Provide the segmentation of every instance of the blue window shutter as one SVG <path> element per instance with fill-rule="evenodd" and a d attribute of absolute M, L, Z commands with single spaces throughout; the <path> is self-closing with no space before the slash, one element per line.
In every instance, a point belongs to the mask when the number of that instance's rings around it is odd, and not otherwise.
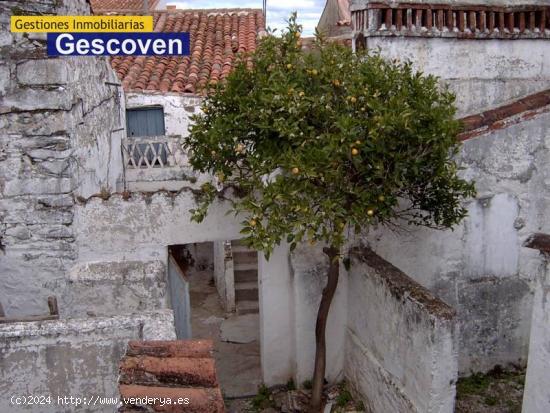
<path fill-rule="evenodd" d="M 153 107 L 155 108 L 150 108 L 128 109 L 126 113 L 127 125 L 127 133 L 129 137 L 150 136 L 161 136 L 165 135 L 164 114 L 162 108 Z"/>

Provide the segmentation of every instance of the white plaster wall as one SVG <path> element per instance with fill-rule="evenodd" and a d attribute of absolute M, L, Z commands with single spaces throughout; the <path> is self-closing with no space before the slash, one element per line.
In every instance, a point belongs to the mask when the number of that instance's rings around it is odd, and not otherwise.
<path fill-rule="evenodd" d="M 13 412 L 54 413 L 62 411 L 81 411 L 82 407 L 57 405 L 57 396 L 89 397 L 118 397 L 118 367 L 128 341 L 134 339 L 157 340 L 175 340 L 173 314 L 170 309 L 122 316 L 38 322 L 6 324 L 0 325 L 0 412 Z M 53 403 L 41 405 L 12 406 L 9 398 L 14 395 L 24 396 L 37 395 L 51 395 Z M 114 412 L 115 406 L 94 406 L 93 412 Z"/>
<path fill-rule="evenodd" d="M 389 59 L 397 59 L 401 61 L 411 61 L 417 70 L 440 77 L 443 82 L 448 84 L 457 97 L 458 116 L 475 113 L 500 105 L 511 99 L 537 92 L 550 87 L 550 61 L 547 57 L 550 53 L 550 42 L 545 40 L 476 40 L 406 37 L 368 37 L 367 48 L 374 50 L 380 49 L 381 55 Z"/>
<path fill-rule="evenodd" d="M 369 265 L 369 260 L 353 259 L 348 280 L 349 295 L 345 370 L 346 379 L 356 394 L 364 403 L 368 411 L 374 413 L 396 412 L 441 413 L 452 413 L 454 409 L 455 387 L 457 376 L 456 322 L 451 309 L 403 274 L 404 282 L 393 274 L 385 274 Z"/>
<path fill-rule="evenodd" d="M 544 113 L 534 118 L 465 142 L 458 159 L 464 169 L 463 176 L 476 182 L 478 198 L 465 202 L 470 216 L 452 231 L 438 231 L 414 228 L 399 234 L 379 228 L 364 237 L 379 254 L 424 286 L 428 288 L 457 310 L 461 328 L 459 368 L 461 373 L 467 374 L 471 371 L 486 371 L 497 364 L 506 365 L 510 363 L 526 365 L 532 302 L 533 280 L 541 274 L 537 252 L 522 247 L 522 243 L 534 232 L 547 232 L 550 226 L 550 172 L 547 167 L 550 157 L 547 147 L 550 142 L 550 113 Z"/>
<path fill-rule="evenodd" d="M 549 385 L 550 381 L 550 271 L 546 262 L 544 275 L 537 282 L 533 306 L 533 312 L 531 330 L 531 335 L 529 349 L 529 358 L 526 376 L 522 413 L 537 413 L 550 411 L 550 389 Z"/>
<path fill-rule="evenodd" d="M 289 379 L 294 378 L 296 365 L 296 350 L 294 322 L 295 318 L 294 297 L 292 293 L 293 287 L 293 276 L 289 259 L 289 246 L 285 243 L 281 243 L 281 245 L 275 248 L 268 261 L 262 253 L 258 253 L 259 300 L 261 361 L 263 380 L 265 384 L 269 386 L 277 384 L 287 383 Z"/>
<path fill-rule="evenodd" d="M 75 207 L 75 224 L 78 229 L 77 243 L 79 254 L 79 261 L 142 260 L 158 259 L 166 263 L 167 245 L 174 245 L 240 238 L 240 219 L 232 214 L 226 215 L 229 205 L 217 202 L 211 206 L 207 218 L 201 223 L 191 222 L 189 210 L 195 207 L 194 196 L 190 191 L 184 191 L 177 194 L 162 192 L 151 194 L 132 194 L 131 198 L 125 200 L 123 195 L 115 194 L 105 201 L 97 196 Z"/>
<path fill-rule="evenodd" d="M 323 289 L 327 283 L 328 260 L 322 250 L 322 246 L 311 246 L 307 244 L 300 244 L 291 255 L 291 266 L 293 277 L 295 346 L 296 350 L 296 361 L 295 382 L 300 385 L 306 380 L 311 380 L 313 375 L 315 348 L 315 327 L 318 309 Z M 345 328 L 347 321 L 347 310 L 348 306 L 347 291 L 347 273 L 341 266 L 338 286 L 332 302 L 328 318 L 326 331 L 327 351 L 326 379 L 333 384 L 343 378 L 343 370 L 345 350 Z"/>

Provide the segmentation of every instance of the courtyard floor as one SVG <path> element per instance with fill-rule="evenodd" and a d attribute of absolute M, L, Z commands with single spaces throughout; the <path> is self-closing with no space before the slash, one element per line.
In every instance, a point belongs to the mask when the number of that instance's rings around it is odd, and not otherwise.
<path fill-rule="evenodd" d="M 188 272 L 190 281 L 191 317 L 192 338 L 213 339 L 217 371 L 224 398 L 229 399 L 248 397 L 256 395 L 261 381 L 260 347 L 259 334 L 259 314 L 250 314 L 239 316 L 233 313 L 226 313 L 221 305 L 217 291 L 213 283 L 213 273 L 212 269 L 198 270 L 192 269 Z"/>

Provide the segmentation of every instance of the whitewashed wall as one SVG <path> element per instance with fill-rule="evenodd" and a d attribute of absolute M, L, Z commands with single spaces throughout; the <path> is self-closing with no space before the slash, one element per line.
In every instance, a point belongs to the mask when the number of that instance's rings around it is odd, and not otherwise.
<path fill-rule="evenodd" d="M 375 251 L 453 307 L 457 309 L 461 328 L 459 366 L 461 373 L 467 374 L 471 371 L 487 371 L 496 364 L 505 365 L 512 363 L 525 365 L 527 358 L 533 292 L 535 288 L 533 281 L 541 271 L 536 251 L 522 248 L 522 244 L 533 232 L 550 232 L 548 214 L 550 203 L 550 171 L 547 166 L 550 160 L 549 146 L 550 140 L 550 113 L 544 113 L 539 116 L 465 142 L 459 157 L 460 164 L 466 169 L 461 174 L 466 178 L 475 181 L 478 194 L 476 199 L 466 202 L 470 216 L 452 231 L 441 231 L 413 228 L 401 234 L 396 234 L 383 228 L 373 231 L 365 237 Z"/>
<path fill-rule="evenodd" d="M 537 281 L 533 309 L 529 350 L 529 358 L 526 376 L 522 413 L 533 413 L 546 412 L 550 411 L 550 389 L 549 385 L 550 381 L 550 269 L 546 257 L 544 260 L 545 271 Z"/>
<path fill-rule="evenodd" d="M 367 48 L 374 50 L 380 49 L 381 55 L 389 59 L 397 59 L 401 61 L 411 61 L 416 69 L 428 74 L 436 75 L 454 91 L 457 97 L 458 116 L 475 113 L 492 107 L 501 105 L 508 100 L 540 91 L 550 86 L 550 60 L 546 58 L 550 53 L 550 42 L 546 40 L 474 40 L 401 37 L 368 37 Z"/>
<path fill-rule="evenodd" d="M 455 385 L 458 373 L 457 340 L 457 328 L 454 310 L 396 268 L 368 250 L 355 250 L 349 272 L 348 315 L 345 354 L 345 378 L 356 394 L 364 403 L 368 411 L 374 413 L 396 412 L 441 413 L 450 413 L 454 412 Z"/>
<path fill-rule="evenodd" d="M 0 324 L 0 412 L 11 412 L 56 413 L 62 411 L 87 411 L 111 413 L 117 408 L 113 405 L 96 405 L 93 409 L 57 404 L 57 397 L 102 397 L 106 398 L 118 396 L 118 369 L 128 341 L 134 339 L 157 340 L 175 340 L 173 315 L 171 309 L 120 316 L 65 320 L 4 324 Z M 12 396 L 49 396 L 53 397 L 51 403 L 13 406 L 10 401 Z"/>

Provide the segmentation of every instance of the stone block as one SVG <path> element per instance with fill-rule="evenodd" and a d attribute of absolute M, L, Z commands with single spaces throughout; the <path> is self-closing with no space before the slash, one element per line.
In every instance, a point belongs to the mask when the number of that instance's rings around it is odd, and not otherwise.
<path fill-rule="evenodd" d="M 27 61 L 18 65 L 16 72 L 17 81 L 23 85 L 53 85 L 66 84 L 69 80 L 69 74 L 68 67 L 64 59 L 37 59 Z"/>

